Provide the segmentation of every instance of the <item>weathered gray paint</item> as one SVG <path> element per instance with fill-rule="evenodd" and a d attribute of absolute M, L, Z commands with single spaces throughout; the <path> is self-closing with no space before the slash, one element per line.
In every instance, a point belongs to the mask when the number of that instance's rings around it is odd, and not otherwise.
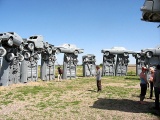
<path fill-rule="evenodd" d="M 89 76 L 95 76 L 96 74 L 96 66 L 95 61 L 96 63 L 95 55 L 91 54 L 87 54 L 87 55 L 82 56 L 82 60 L 83 70 L 83 75 L 84 77 Z"/>
<path fill-rule="evenodd" d="M 12 60 L 10 61 L 7 60 L 7 56 L 4 56 L 3 59 L 1 59 L 2 64 L 0 72 L 0 84 L 3 86 L 7 86 L 11 84 L 18 83 L 20 82 L 20 61 L 19 57 L 20 51 L 19 52 L 17 48 L 10 48 L 6 47 L 7 54 L 8 53 L 12 53 L 13 57 L 14 56 Z"/>
<path fill-rule="evenodd" d="M 78 56 L 70 53 L 64 53 L 63 69 L 62 79 L 67 79 L 76 78 L 76 74 L 78 59 L 77 61 Z"/>
<path fill-rule="evenodd" d="M 102 76 L 115 76 L 115 55 L 111 54 L 109 55 L 105 55 L 104 53 L 103 58 L 103 63 L 102 72 Z"/>
<path fill-rule="evenodd" d="M 54 80 L 55 78 L 55 60 L 56 62 L 55 51 L 54 53 L 52 48 L 52 53 L 50 53 L 47 51 L 46 50 L 41 53 L 41 70 L 40 75 L 41 79 L 45 81 L 50 80 Z"/>
<path fill-rule="evenodd" d="M 141 6 L 142 16 L 142 20 L 152 22 L 160 22 L 160 0 L 145 0 L 145 1 L 142 7 Z"/>
<path fill-rule="evenodd" d="M 129 56 L 125 56 L 122 54 L 117 54 L 117 58 L 115 70 L 115 76 L 123 76 L 127 75 L 128 65 L 129 61 L 128 57 L 129 59 Z"/>

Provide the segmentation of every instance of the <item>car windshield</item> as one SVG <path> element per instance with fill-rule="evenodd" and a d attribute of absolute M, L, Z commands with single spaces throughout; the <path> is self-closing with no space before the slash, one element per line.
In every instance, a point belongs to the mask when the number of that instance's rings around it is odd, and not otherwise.
<path fill-rule="evenodd" d="M 37 36 L 32 36 L 28 39 L 37 39 Z"/>
<path fill-rule="evenodd" d="M 14 32 L 7 32 L 9 33 L 13 35 L 14 35 Z"/>

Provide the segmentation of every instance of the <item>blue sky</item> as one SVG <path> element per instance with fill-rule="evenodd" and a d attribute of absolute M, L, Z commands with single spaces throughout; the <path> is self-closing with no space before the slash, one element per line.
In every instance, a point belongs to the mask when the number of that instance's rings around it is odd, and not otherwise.
<path fill-rule="evenodd" d="M 152 48 L 159 45 L 160 39 L 160 28 L 157 29 L 158 23 L 153 23 L 141 21 L 141 17 L 142 13 L 139 8 L 144 4 L 144 0 L 86 0 L 0 0 L 0 23 L 1 21 L 0 32 L 13 31 L 17 33 L 23 38 L 27 38 L 32 35 L 43 35 L 45 41 L 56 46 L 66 43 L 75 44 L 79 48 L 84 48 L 84 53 L 78 55 L 79 63 L 80 65 L 82 62 L 82 56 L 88 54 L 94 54 L 97 60 L 96 64 L 102 63 L 103 55 L 101 52 L 102 49 L 107 49 L 111 48 L 115 46 L 124 47 L 129 50 L 138 51 L 144 48 Z M 62 64 L 63 58 L 63 54 L 59 54 L 57 61 L 60 64 Z M 130 57 L 130 63 L 134 64 L 136 60 L 132 57 Z"/>

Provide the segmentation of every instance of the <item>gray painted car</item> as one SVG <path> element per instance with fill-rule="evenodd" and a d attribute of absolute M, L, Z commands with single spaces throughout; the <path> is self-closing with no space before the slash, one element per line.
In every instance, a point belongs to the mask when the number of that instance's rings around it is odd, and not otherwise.
<path fill-rule="evenodd" d="M 54 48 L 56 52 L 56 54 L 63 53 L 74 53 L 72 54 L 77 55 L 84 52 L 84 49 L 77 48 L 75 45 L 71 44 L 64 44 L 59 46 L 55 46 L 55 48 Z"/>
<path fill-rule="evenodd" d="M 148 58 L 150 58 L 154 56 L 159 56 L 160 54 L 160 47 L 156 47 L 158 48 L 151 48 L 143 49 L 141 50 L 141 54 L 143 54 Z"/>
<path fill-rule="evenodd" d="M 142 20 L 152 22 L 160 22 L 160 0 L 145 0 L 144 4 L 141 8 L 142 14 Z"/>
<path fill-rule="evenodd" d="M 0 33 L 0 39 L 2 44 L 7 44 L 9 46 L 14 46 L 14 45 L 19 47 L 20 50 L 23 50 L 23 40 L 17 33 L 13 32 L 7 32 L 3 33 Z"/>
<path fill-rule="evenodd" d="M 30 36 L 27 40 L 28 45 L 28 49 L 32 51 L 35 49 L 43 49 L 44 47 L 43 36 L 41 35 L 33 35 L 35 36 Z"/>
<path fill-rule="evenodd" d="M 105 54 L 107 56 L 109 56 L 111 54 L 123 54 L 124 56 L 128 56 L 129 54 L 133 54 L 136 52 L 129 50 L 127 50 L 123 47 L 113 47 L 110 49 L 102 49 L 101 52 Z"/>

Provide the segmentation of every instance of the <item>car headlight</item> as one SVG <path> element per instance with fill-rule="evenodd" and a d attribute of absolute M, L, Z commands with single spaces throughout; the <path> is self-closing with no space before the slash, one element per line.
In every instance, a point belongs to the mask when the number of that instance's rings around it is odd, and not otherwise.
<path fill-rule="evenodd" d="M 47 50 L 48 53 L 51 54 L 52 54 L 52 48 L 50 47 L 48 47 Z"/>
<path fill-rule="evenodd" d="M 73 61 L 74 65 L 77 65 L 78 61 L 78 59 L 74 59 L 74 63 Z"/>
<path fill-rule="evenodd" d="M 24 60 L 24 56 L 20 54 L 18 56 L 19 61 L 22 62 Z"/>
<path fill-rule="evenodd" d="M 105 61 L 108 59 L 104 56 L 103 59 Z"/>
<path fill-rule="evenodd" d="M 39 55 L 37 54 L 35 54 L 34 57 L 35 60 L 39 60 Z"/>
<path fill-rule="evenodd" d="M 49 43 L 47 42 L 45 42 L 44 45 L 44 47 L 47 47 L 45 48 L 49 47 Z"/>
<path fill-rule="evenodd" d="M 34 49 L 34 43 L 28 43 L 28 49 L 31 51 L 35 50 Z"/>
<path fill-rule="evenodd" d="M 130 55 L 126 52 L 124 52 L 124 56 L 126 57 Z"/>
<path fill-rule="evenodd" d="M 86 58 L 85 57 L 84 62 L 88 62 L 88 58 Z"/>
<path fill-rule="evenodd" d="M 30 60 L 31 62 L 34 61 L 34 57 L 30 57 Z"/>
<path fill-rule="evenodd" d="M 6 50 L 2 47 L 0 47 L 0 57 L 2 57 L 6 55 Z"/>
<path fill-rule="evenodd" d="M 137 58 L 141 58 L 141 54 L 139 53 L 137 53 L 136 56 Z"/>
<path fill-rule="evenodd" d="M 56 61 L 57 60 L 56 56 L 53 56 L 52 59 L 52 61 Z"/>
<path fill-rule="evenodd" d="M 56 49 L 56 54 L 58 54 L 62 51 L 60 49 Z"/>
<path fill-rule="evenodd" d="M 6 58 L 7 61 L 10 62 L 15 58 L 15 55 L 12 53 L 7 53 Z"/>
<path fill-rule="evenodd" d="M 29 52 L 25 52 L 24 54 L 24 58 L 27 59 L 29 59 L 31 55 Z"/>

